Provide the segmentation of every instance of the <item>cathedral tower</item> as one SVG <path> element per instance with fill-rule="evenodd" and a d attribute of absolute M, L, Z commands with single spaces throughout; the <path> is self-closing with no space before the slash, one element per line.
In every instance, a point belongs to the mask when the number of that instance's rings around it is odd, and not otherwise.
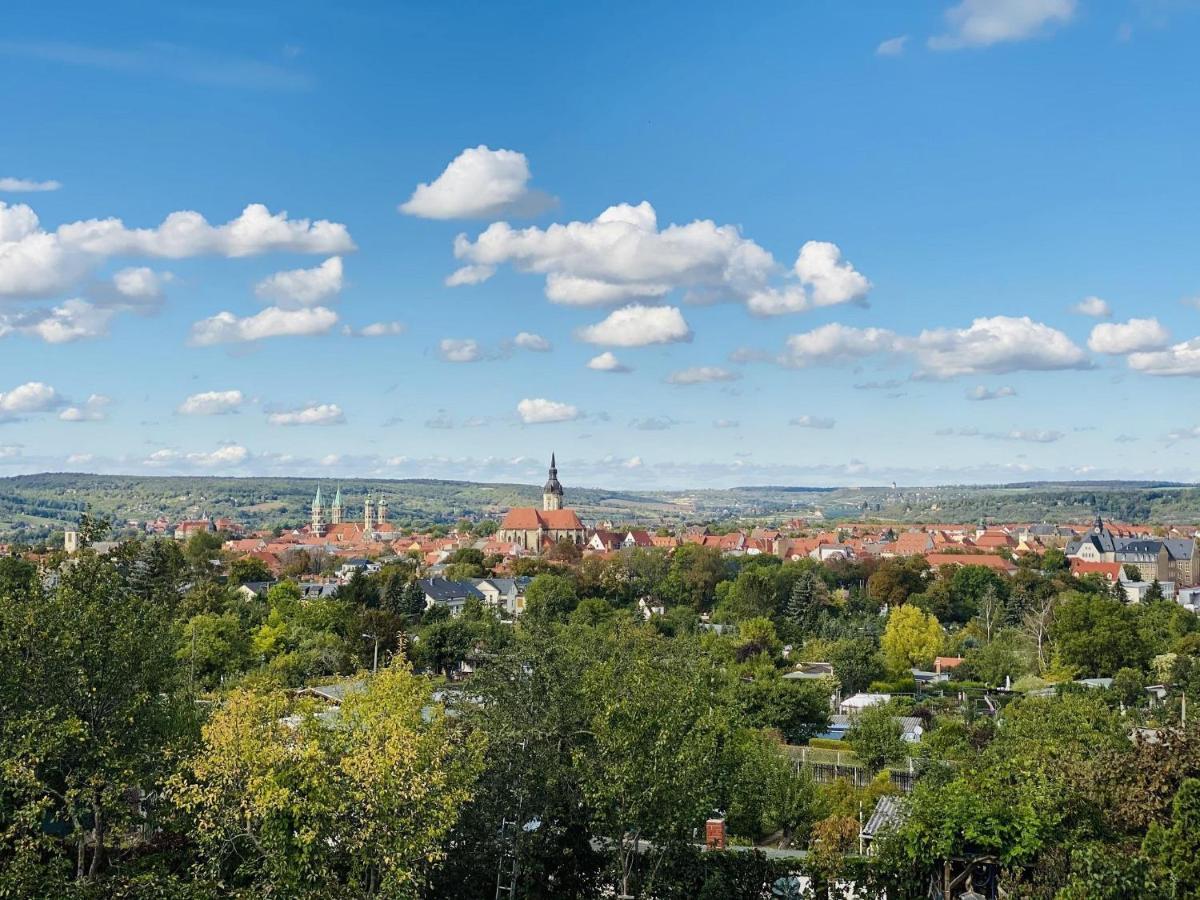
<path fill-rule="evenodd" d="M 312 502 L 311 509 L 310 529 L 314 534 L 323 535 L 326 527 L 325 511 L 322 505 L 322 501 L 320 485 L 318 484 L 314 498 Z"/>
<path fill-rule="evenodd" d="M 330 520 L 331 524 L 336 525 L 341 524 L 343 520 L 344 509 L 340 486 L 339 484 L 332 504 L 330 514 Z"/>
<path fill-rule="evenodd" d="M 374 528 L 375 524 L 373 500 L 368 492 L 364 507 L 364 532 L 371 532 Z"/>

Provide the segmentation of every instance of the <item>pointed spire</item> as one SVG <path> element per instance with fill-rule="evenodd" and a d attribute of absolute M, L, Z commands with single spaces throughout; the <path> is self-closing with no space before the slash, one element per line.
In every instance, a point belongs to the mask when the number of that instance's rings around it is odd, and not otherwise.
<path fill-rule="evenodd" d="M 342 504 L 342 500 L 340 484 L 339 484 L 336 491 L 333 503 L 336 506 L 340 507 Z"/>
<path fill-rule="evenodd" d="M 321 504 L 321 489 L 320 484 L 318 484 L 316 490 L 315 496 L 312 505 L 314 509 L 320 508 Z"/>
<path fill-rule="evenodd" d="M 552 450 L 552 456 L 550 466 L 552 470 L 556 469 L 556 463 L 555 454 Z"/>

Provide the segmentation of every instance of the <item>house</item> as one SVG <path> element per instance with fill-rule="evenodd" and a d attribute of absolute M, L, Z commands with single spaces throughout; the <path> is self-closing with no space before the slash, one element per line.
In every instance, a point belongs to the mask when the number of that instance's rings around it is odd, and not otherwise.
<path fill-rule="evenodd" d="M 438 604 L 449 609 L 452 615 L 460 614 L 468 599 L 477 599 L 482 602 L 485 598 L 483 592 L 478 589 L 472 581 L 454 581 L 442 578 L 419 579 L 418 583 L 425 596 L 425 602 L 427 610 Z"/>
<path fill-rule="evenodd" d="M 940 674 L 945 673 L 956 668 L 963 663 L 964 657 L 944 657 L 940 656 L 935 658 L 934 665 L 934 672 Z"/>
<path fill-rule="evenodd" d="M 247 582 L 238 586 L 235 592 L 242 598 L 247 601 L 264 598 L 274 582 Z"/>
<path fill-rule="evenodd" d="M 1011 561 L 996 554 L 982 553 L 965 553 L 929 553 L 924 557 L 930 566 L 936 568 L 944 565 L 963 566 L 982 566 L 1006 575 L 1016 574 L 1017 566 Z"/>
<path fill-rule="evenodd" d="M 815 680 L 835 677 L 832 664 L 827 662 L 803 662 L 796 669 L 785 674 L 781 677 L 788 680 Z"/>
<path fill-rule="evenodd" d="M 666 608 L 662 601 L 653 599 L 649 597 L 641 597 L 638 602 L 638 607 L 643 619 L 648 620 L 656 615 L 662 616 L 666 614 Z"/>
<path fill-rule="evenodd" d="M 909 716 L 900 716 L 895 717 L 901 728 L 901 739 L 907 743 L 916 743 L 920 741 L 924 731 L 923 722 L 919 717 Z"/>
<path fill-rule="evenodd" d="M 1081 538 L 1068 544 L 1065 551 L 1068 558 L 1091 562 L 1118 563 L 1137 567 L 1143 581 L 1172 582 L 1184 587 L 1200 584 L 1200 559 L 1195 538 L 1153 538 L 1138 536 L 1126 537 L 1117 529 L 1097 516 L 1092 528 Z"/>
<path fill-rule="evenodd" d="M 623 538 L 619 532 L 602 529 L 596 529 L 586 543 L 586 548 L 598 552 L 609 552 L 621 549 Z"/>
<path fill-rule="evenodd" d="M 626 549 L 634 547 L 648 548 L 654 546 L 652 538 L 648 532 L 644 530 L 631 530 L 622 539 L 621 546 Z"/>
<path fill-rule="evenodd" d="M 879 798 L 874 809 L 867 821 L 863 826 L 860 833 L 860 840 L 867 853 L 870 854 L 873 842 L 886 831 L 895 828 L 900 821 L 902 812 L 901 800 L 893 795 L 884 795 Z"/>
<path fill-rule="evenodd" d="M 525 604 L 525 592 L 532 580 L 526 576 L 516 578 L 494 578 L 474 580 L 473 584 L 482 596 L 484 604 L 502 610 L 515 617 L 523 612 Z"/>

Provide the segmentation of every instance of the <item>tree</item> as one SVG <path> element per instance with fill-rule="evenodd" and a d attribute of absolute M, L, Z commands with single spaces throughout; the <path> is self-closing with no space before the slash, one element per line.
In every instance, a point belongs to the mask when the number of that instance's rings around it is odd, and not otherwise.
<path fill-rule="evenodd" d="M 905 606 L 891 610 L 889 614 L 886 627 L 881 642 L 881 648 L 888 667 L 897 675 L 913 667 L 930 666 L 941 648 L 943 636 L 940 624 L 936 618 L 913 606 Z"/>
<path fill-rule="evenodd" d="M 925 579 L 929 566 L 922 557 L 916 556 L 903 559 L 886 559 L 869 578 L 867 584 L 868 597 L 877 602 L 893 606 L 904 604 L 911 595 L 921 592 L 925 586 Z"/>
<path fill-rule="evenodd" d="M 535 576 L 526 589 L 525 596 L 525 607 L 522 617 L 530 622 L 549 621 L 563 621 L 575 607 L 577 600 L 574 586 L 570 579 L 562 575 L 542 574 Z"/>
<path fill-rule="evenodd" d="M 1155 579 L 1147 590 L 1142 601 L 1147 603 L 1164 599 L 1164 595 L 1162 587 L 1159 581 Z"/>
<path fill-rule="evenodd" d="M 1086 676 L 1110 676 L 1123 667 L 1145 668 L 1151 656 L 1138 629 L 1136 614 L 1131 608 L 1106 596 L 1071 592 L 1065 596 L 1056 611 L 1051 636 L 1064 663 Z"/>
<path fill-rule="evenodd" d="M 885 671 L 883 661 L 875 642 L 866 638 L 848 638 L 835 642 L 832 646 L 828 655 L 828 659 L 844 693 L 851 694 L 866 690 L 872 682 L 884 677 Z"/>
<path fill-rule="evenodd" d="M 827 594 L 825 585 L 813 569 L 808 569 L 800 573 L 793 585 L 785 605 L 784 612 L 786 619 L 795 625 L 801 634 L 811 634 L 816 628 L 821 607 Z"/>
<path fill-rule="evenodd" d="M 344 884 L 354 896 L 418 897 L 431 867 L 443 855 L 442 843 L 468 799 L 482 748 L 477 738 L 460 741 L 440 705 L 431 700 L 430 688 L 399 660 L 368 681 L 364 690 L 349 692 L 334 723 L 317 716 L 311 705 L 290 702 L 284 693 L 233 692 L 203 730 L 203 745 L 173 784 L 172 798 L 194 821 L 193 835 L 204 871 L 238 889 L 262 896 L 325 897 L 331 884 Z"/>
<path fill-rule="evenodd" d="M 75 845 L 75 877 L 95 876 L 103 872 L 110 834 L 131 815 L 125 792 L 133 785 L 149 790 L 159 785 L 169 762 L 161 749 L 173 741 L 186 745 L 192 707 L 183 694 L 179 668 L 173 657 L 176 642 L 166 607 L 139 597 L 121 577 L 114 562 L 84 551 L 62 572 L 58 589 L 48 595 L 37 592 L 18 600 L 0 597 L 0 767 L 13 806 L 69 822 L 69 838 Z M 39 815 L 30 823 L 39 831 L 42 823 Z M 6 803 L 0 800 L 0 820 L 4 819 Z"/>
<path fill-rule="evenodd" d="M 1163 880 L 1174 888 L 1172 896 L 1195 897 L 1200 880 L 1200 779 L 1188 778 L 1183 781 L 1173 801 L 1170 824 L 1166 826 L 1156 823 L 1151 824 L 1143 844 L 1143 851 Z M 1183 893 L 1174 893 L 1182 889 Z"/>
<path fill-rule="evenodd" d="M 897 761 L 905 755 L 906 747 L 902 737 L 902 728 L 891 705 L 885 703 L 866 708 L 855 716 L 846 735 L 846 741 L 860 759 L 873 771 L 878 771 L 888 764 Z"/>
<path fill-rule="evenodd" d="M 234 560 L 229 567 L 228 578 L 229 582 L 235 585 L 240 585 L 257 582 L 269 582 L 275 579 L 270 569 L 264 561 L 256 557 L 246 556 Z"/>
<path fill-rule="evenodd" d="M 777 730 L 788 743 L 801 744 L 825 730 L 829 721 L 829 691 L 820 683 L 791 681 L 775 675 L 774 677 L 757 677 L 749 681 L 739 680 L 736 689 L 736 697 L 747 724 L 755 728 Z"/>

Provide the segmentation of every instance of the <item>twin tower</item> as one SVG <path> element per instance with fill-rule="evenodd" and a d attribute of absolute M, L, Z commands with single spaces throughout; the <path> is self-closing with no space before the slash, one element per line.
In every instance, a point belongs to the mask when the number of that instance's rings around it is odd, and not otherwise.
<path fill-rule="evenodd" d="M 311 507 L 310 530 L 316 534 L 324 534 L 329 526 L 342 524 L 344 520 L 345 510 L 339 485 L 332 503 L 327 509 L 323 504 L 320 486 L 318 485 Z M 373 532 L 387 517 L 387 501 L 381 495 L 376 501 L 369 492 L 364 505 L 363 532 Z"/>

